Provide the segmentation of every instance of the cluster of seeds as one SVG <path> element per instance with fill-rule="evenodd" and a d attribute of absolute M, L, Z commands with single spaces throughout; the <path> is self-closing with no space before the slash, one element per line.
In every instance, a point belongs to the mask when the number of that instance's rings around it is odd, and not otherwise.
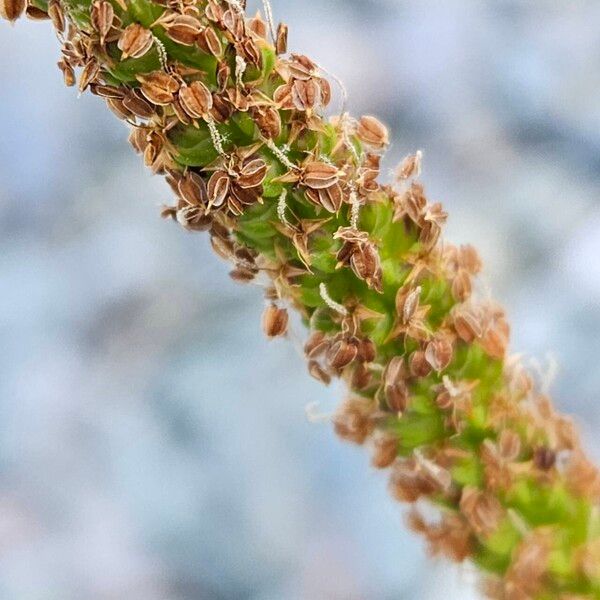
<path fill-rule="evenodd" d="M 600 475 L 583 453 L 571 423 L 555 411 L 547 398 L 539 392 L 519 360 L 506 355 L 510 331 L 502 309 L 476 292 L 481 263 L 474 248 L 442 243 L 441 232 L 447 217 L 440 203 L 430 203 L 420 182 L 421 153 L 409 156 L 399 166 L 393 186 L 379 183 L 380 158 L 389 141 L 387 128 L 374 117 L 323 116 L 333 92 L 320 67 L 306 56 L 287 53 L 287 26 L 274 27 L 268 2 L 266 23 L 259 14 L 248 19 L 241 0 L 0 0 L 0 14 L 12 22 L 24 12 L 33 20 L 51 19 L 64 48 L 58 65 L 67 84 L 102 97 L 114 113 L 132 127 L 130 141 L 154 172 L 165 176 L 177 199 L 161 213 L 190 231 L 208 231 L 215 252 L 233 264 L 232 279 L 244 283 L 255 282 L 265 287 L 264 331 L 269 338 L 287 334 L 290 307 L 298 311 L 310 332 L 305 348 L 309 374 L 325 383 L 338 376 L 348 383 L 348 397 L 332 420 L 340 437 L 372 448 L 374 467 L 391 469 L 390 486 L 394 498 L 414 504 L 408 521 L 427 538 L 432 550 L 458 560 L 471 559 L 489 574 L 485 588 L 490 597 L 507 600 L 600 598 Z M 418 510 L 424 498 L 439 508 L 439 518 L 430 523 Z"/>

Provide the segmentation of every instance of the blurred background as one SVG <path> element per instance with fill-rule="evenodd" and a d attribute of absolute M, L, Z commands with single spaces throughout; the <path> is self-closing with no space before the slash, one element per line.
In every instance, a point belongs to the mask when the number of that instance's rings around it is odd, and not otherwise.
<path fill-rule="evenodd" d="M 187 234 L 158 218 L 160 205 L 171 197 L 160 178 L 151 178 L 127 144 L 127 129 L 95 98 L 64 88 L 56 65 L 58 45 L 47 25 L 22 21 L 13 28 L 0 22 L 0 559 L 0 598 L 8 600 L 331 600 L 476 599 L 470 571 L 427 560 L 421 541 L 405 531 L 401 509 L 387 497 L 385 477 L 370 469 L 365 451 L 338 442 L 327 425 L 308 422 L 304 407 L 311 401 L 328 414 L 339 400 L 342 391 L 312 382 L 291 343 L 265 341 L 260 329 L 261 295 L 257 289 L 235 285 L 209 249 L 206 236 Z M 454 241 L 475 243 L 485 259 L 488 286 L 508 310 L 513 326 L 513 350 L 537 358 L 542 378 L 549 383 L 558 364 L 552 390 L 559 406 L 578 417 L 593 455 L 600 456 L 600 368 L 600 4 L 593 1 L 462 1 L 272 0 L 275 16 L 291 25 L 290 48 L 310 55 L 347 84 L 352 112 L 379 114 L 394 131 L 388 167 L 418 147 L 425 151 L 424 179 L 432 199 L 442 200 L 451 215 L 447 235 Z"/>

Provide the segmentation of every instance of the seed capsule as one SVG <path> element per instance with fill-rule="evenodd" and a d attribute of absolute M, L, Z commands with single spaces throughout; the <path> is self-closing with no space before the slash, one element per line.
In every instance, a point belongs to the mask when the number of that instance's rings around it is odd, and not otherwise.
<path fill-rule="evenodd" d="M 93 26 L 99 34 L 102 45 L 112 26 L 114 18 L 114 10 L 112 4 L 106 0 L 101 0 L 93 3 L 91 13 L 91 21 Z"/>
<path fill-rule="evenodd" d="M 356 358 L 358 351 L 357 346 L 343 339 L 332 344 L 327 352 L 327 359 L 332 369 L 342 369 L 351 363 Z"/>
<path fill-rule="evenodd" d="M 318 381 L 327 385 L 331 382 L 331 377 L 316 360 L 311 360 L 308 364 L 308 370 L 310 375 Z"/>
<path fill-rule="evenodd" d="M 92 59 L 87 62 L 82 71 L 80 76 L 79 83 L 78 87 L 80 92 L 84 92 L 87 88 L 96 78 L 100 70 L 99 64 L 94 60 Z"/>
<path fill-rule="evenodd" d="M 62 72 L 63 76 L 64 82 L 67 87 L 71 87 L 75 85 L 76 81 L 75 73 L 73 68 L 63 59 L 62 59 L 56 64 Z"/>
<path fill-rule="evenodd" d="M 122 60 L 129 58 L 139 58 L 145 55 L 151 48 L 154 42 L 153 37 L 151 32 L 138 23 L 133 23 L 124 30 L 119 39 L 117 45 L 122 52 Z"/>
<path fill-rule="evenodd" d="M 425 358 L 432 368 L 434 370 L 439 373 L 445 369 L 450 363 L 452 359 L 453 350 L 451 342 L 444 337 L 435 339 L 428 343 L 425 353 Z"/>
<path fill-rule="evenodd" d="M 289 319 L 287 309 L 278 307 L 272 302 L 265 310 L 263 314 L 263 331 L 267 337 L 271 338 L 284 335 L 286 333 Z"/>
<path fill-rule="evenodd" d="M 208 202 L 208 195 L 206 185 L 200 175 L 194 172 L 190 171 L 178 181 L 178 192 L 180 196 L 185 202 L 191 206 L 205 206 Z"/>
<path fill-rule="evenodd" d="M 188 15 L 177 15 L 164 24 L 164 26 L 168 36 L 174 41 L 180 44 L 188 46 L 194 45 L 198 36 L 202 31 L 202 25 L 195 17 Z"/>
<path fill-rule="evenodd" d="M 179 83 L 174 77 L 162 71 L 156 71 L 152 73 L 138 76 L 138 79 L 142 82 L 141 91 L 145 98 L 154 104 L 159 105 L 168 105 L 174 100 L 174 94 L 179 90 Z"/>
<path fill-rule="evenodd" d="M 389 144 L 389 134 L 387 129 L 379 120 L 372 116 L 363 116 L 358 123 L 357 135 L 360 140 L 366 144 L 376 149 L 381 149 Z"/>
<path fill-rule="evenodd" d="M 308 187 L 314 189 L 323 189 L 332 186 L 338 182 L 339 176 L 338 169 L 334 166 L 324 162 L 314 161 L 305 165 L 302 181 Z"/>
<path fill-rule="evenodd" d="M 425 352 L 421 350 L 417 350 L 410 356 L 409 363 L 409 369 L 412 376 L 419 377 L 426 377 L 432 370 L 431 366 L 427 360 L 425 356 Z"/>
<path fill-rule="evenodd" d="M 65 19 L 64 12 L 62 6 L 58 0 L 51 0 L 48 4 L 48 14 L 53 23 L 55 28 L 58 33 L 63 33 L 65 29 Z"/>
<path fill-rule="evenodd" d="M 147 102 L 139 91 L 134 89 L 128 95 L 123 98 L 123 103 L 124 107 L 137 117 L 144 119 L 149 119 L 156 113 L 154 108 L 148 101 Z"/>
<path fill-rule="evenodd" d="M 556 453 L 548 447 L 539 447 L 535 449 L 533 459 L 534 464 L 538 469 L 546 471 L 550 470 L 554 465 L 556 461 Z"/>
<path fill-rule="evenodd" d="M 371 462 L 374 467 L 382 469 L 392 465 L 398 454 L 398 439 L 390 434 L 380 433 L 374 436 L 373 443 L 373 452 Z"/>
<path fill-rule="evenodd" d="M 213 99 L 210 91 L 201 81 L 195 81 L 188 85 L 182 86 L 179 91 L 179 99 L 182 107 L 187 114 L 193 118 L 202 118 L 209 112 L 213 105 Z"/>
<path fill-rule="evenodd" d="M 26 4 L 26 0 L 0 0 L 0 16 L 8 21 L 13 22 L 20 17 L 23 13 L 25 9 Z"/>
<path fill-rule="evenodd" d="M 279 55 L 285 54 L 287 51 L 288 31 L 288 27 L 285 23 L 280 23 L 277 28 L 276 43 L 275 42 L 276 53 Z"/>
<path fill-rule="evenodd" d="M 26 9 L 26 17 L 34 21 L 38 21 L 47 20 L 50 18 L 47 12 L 46 12 L 30 3 L 28 3 Z"/>

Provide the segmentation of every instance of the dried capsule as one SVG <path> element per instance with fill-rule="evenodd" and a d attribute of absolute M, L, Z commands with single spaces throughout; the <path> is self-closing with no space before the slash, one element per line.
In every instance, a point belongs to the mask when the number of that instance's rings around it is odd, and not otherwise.
<path fill-rule="evenodd" d="M 398 413 L 402 413 L 406 410 L 409 400 L 409 391 L 406 382 L 406 374 L 402 357 L 396 356 L 391 359 L 384 372 L 383 379 L 383 392 L 387 406 L 393 411 Z"/>
<path fill-rule="evenodd" d="M 371 462 L 374 467 L 382 469 L 392 465 L 398 454 L 398 440 L 395 436 L 381 432 L 379 432 L 373 437 L 372 455 Z"/>
<path fill-rule="evenodd" d="M 91 17 L 91 23 L 95 30 L 99 33 L 101 45 L 103 44 L 107 35 L 109 32 L 112 26 L 114 18 L 114 10 L 112 4 L 106 0 L 97 0 L 92 4 Z"/>
<path fill-rule="evenodd" d="M 488 536 L 495 532 L 503 515 L 503 509 L 498 499 L 488 492 L 484 492 L 472 487 L 464 487 L 460 502 L 460 510 L 467 520 L 477 535 L 484 536 Z"/>
<path fill-rule="evenodd" d="M 276 304 L 272 303 L 264 310 L 262 322 L 264 332 L 267 337 L 271 338 L 284 335 L 286 333 L 289 319 L 287 309 L 283 308 L 279 308 Z"/>
<path fill-rule="evenodd" d="M 23 13 L 25 9 L 26 5 L 26 0 L 0 0 L 0 16 L 8 21 L 13 22 L 20 17 Z"/>
<path fill-rule="evenodd" d="M 99 64 L 95 60 L 91 59 L 86 63 L 80 75 L 79 83 L 78 88 L 80 92 L 84 92 L 92 82 L 94 82 L 99 73 L 100 69 Z"/>
<path fill-rule="evenodd" d="M 76 82 L 76 78 L 74 70 L 64 59 L 62 59 L 56 64 L 62 72 L 65 85 L 69 87 L 74 86 Z"/>
<path fill-rule="evenodd" d="M 533 461 L 535 466 L 540 470 L 547 471 L 551 469 L 554 465 L 556 461 L 556 453 L 551 449 L 545 446 L 542 446 L 535 449 L 533 457 Z"/>
<path fill-rule="evenodd" d="M 332 344 L 327 351 L 327 360 L 331 368 L 336 370 L 338 369 L 342 369 L 350 364 L 356 357 L 358 353 L 358 349 L 356 345 L 344 339 L 340 339 Z"/>
<path fill-rule="evenodd" d="M 137 89 L 133 89 L 122 100 L 124 107 L 137 117 L 144 119 L 150 119 L 155 113 L 155 109 L 142 95 Z"/>
<path fill-rule="evenodd" d="M 156 105 L 168 105 L 174 100 L 174 94 L 179 90 L 179 82 L 172 76 L 162 71 L 156 71 L 151 73 L 137 76 L 141 83 L 141 91 L 145 98 Z"/>
<path fill-rule="evenodd" d="M 409 155 L 404 158 L 396 172 L 396 176 L 398 180 L 403 181 L 415 177 L 419 177 L 421 171 L 422 151 L 418 151 L 413 155 Z"/>
<path fill-rule="evenodd" d="M 359 121 L 356 133 L 358 137 L 362 142 L 375 149 L 382 149 L 389 144 L 389 134 L 387 129 L 379 120 L 372 116 L 363 116 Z"/>
<path fill-rule="evenodd" d="M 176 15 L 172 18 L 164 21 L 163 24 L 167 34 L 172 40 L 180 44 L 188 46 L 193 46 L 196 42 L 198 36 L 203 30 L 201 23 L 198 19 L 190 15 Z"/>
<path fill-rule="evenodd" d="M 65 18 L 64 11 L 61 4 L 58 0 L 51 0 L 48 4 L 48 14 L 57 32 L 62 34 L 65 29 Z"/>
<path fill-rule="evenodd" d="M 201 81 L 195 81 L 188 85 L 184 85 L 180 88 L 178 96 L 182 107 L 187 114 L 193 118 L 202 118 L 208 114 L 213 105 L 213 99 L 210 91 Z"/>
<path fill-rule="evenodd" d="M 138 23 L 133 23 L 126 28 L 122 33 L 117 43 L 118 47 L 122 52 L 122 60 L 129 58 L 139 58 L 145 55 L 151 48 L 154 42 L 152 32 L 142 26 Z"/>
<path fill-rule="evenodd" d="M 331 382 L 331 376 L 323 368 L 318 362 L 314 360 L 310 360 L 308 363 L 308 370 L 310 375 L 318 381 L 327 385 Z"/>
<path fill-rule="evenodd" d="M 28 18 L 34 21 L 38 21 L 47 20 L 50 18 L 47 12 L 28 2 L 25 12 L 27 17 Z M 0 5 L 2 1 L 0 0 Z"/>
<path fill-rule="evenodd" d="M 285 23 L 280 23 L 277 29 L 276 40 L 275 45 L 277 55 L 282 55 L 287 52 L 288 32 L 288 27 Z"/>
<path fill-rule="evenodd" d="M 334 166 L 324 162 L 316 161 L 311 161 L 304 166 L 302 178 L 302 182 L 308 187 L 314 189 L 323 189 L 334 185 L 338 182 L 339 176 L 338 169 Z"/>
<path fill-rule="evenodd" d="M 452 344 L 448 338 L 444 337 L 440 337 L 433 340 L 428 343 L 425 352 L 425 358 L 434 371 L 439 373 L 445 369 L 451 362 L 453 354 Z"/>

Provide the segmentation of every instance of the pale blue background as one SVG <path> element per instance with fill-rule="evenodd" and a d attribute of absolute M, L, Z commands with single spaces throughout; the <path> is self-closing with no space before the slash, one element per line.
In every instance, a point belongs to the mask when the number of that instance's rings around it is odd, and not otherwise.
<path fill-rule="evenodd" d="M 303 407 L 314 400 L 328 413 L 342 394 L 312 382 L 291 343 L 264 341 L 259 322 L 262 302 L 259 291 L 230 283 L 224 266 L 211 254 L 205 237 L 187 234 L 158 218 L 159 206 L 171 198 L 160 178 L 151 178 L 126 143 L 127 130 L 95 99 L 64 88 L 57 68 L 58 45 L 46 24 L 20 21 L 14 29 L 0 22 L 0 596 L 8 600 L 332 600 L 467 599 L 473 596 L 470 571 L 427 561 L 421 544 L 402 527 L 402 510 L 387 497 L 384 476 L 371 470 L 365 452 L 339 443 L 327 426 L 307 422 Z M 425 179 L 432 198 L 442 200 L 451 215 L 448 234 L 454 240 L 475 242 L 487 263 L 486 281 L 507 308 L 514 327 L 513 350 L 538 357 L 548 374 L 548 352 L 561 365 L 553 388 L 558 404 L 583 421 L 591 450 L 599 457 L 600 323 L 600 5 L 593 1 L 427 1 L 273 0 L 275 15 L 291 24 L 290 47 L 308 53 L 347 83 L 352 111 L 378 113 L 393 129 L 394 141 L 388 166 L 416 147 L 425 149 Z"/>

